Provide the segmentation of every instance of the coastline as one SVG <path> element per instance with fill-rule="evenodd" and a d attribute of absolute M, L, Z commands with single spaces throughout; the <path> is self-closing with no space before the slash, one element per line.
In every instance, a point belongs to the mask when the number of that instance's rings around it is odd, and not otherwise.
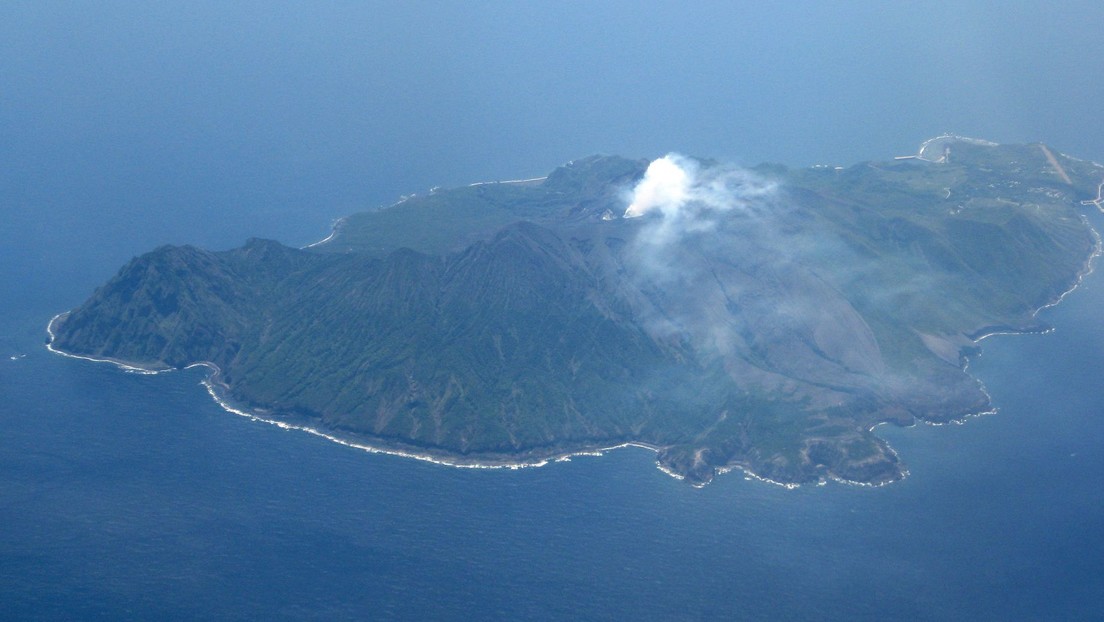
<path fill-rule="evenodd" d="M 214 401 L 225 411 L 257 422 L 275 426 L 281 429 L 299 431 L 348 447 L 375 454 L 392 455 L 455 468 L 476 469 L 508 469 L 513 470 L 542 467 L 554 462 L 566 462 L 577 456 L 602 456 L 605 452 L 626 447 L 637 447 L 657 452 L 659 448 L 645 443 L 630 441 L 613 445 L 551 453 L 547 456 L 529 460 L 489 459 L 458 459 L 443 452 L 420 451 L 409 447 L 390 446 L 384 442 L 372 442 L 357 434 L 322 430 L 305 424 L 295 423 L 250 411 L 232 404 L 219 392 L 223 385 L 216 380 L 221 370 L 211 362 L 197 362 L 187 365 L 184 370 L 199 366 L 207 367 L 211 372 L 201 383 Z M 679 479 L 683 477 L 660 467 L 660 469 Z"/>
<path fill-rule="evenodd" d="M 461 458 L 443 451 L 437 452 L 367 438 L 360 434 L 325 430 L 303 423 L 292 421 L 234 404 L 223 393 L 229 388 L 217 379 L 222 370 L 211 361 L 196 361 L 179 369 L 208 368 L 208 374 L 200 383 L 214 402 L 226 412 L 285 430 L 303 432 L 343 446 L 374 454 L 390 455 L 454 468 L 475 469 L 505 469 L 516 470 L 541 467 L 560 462 L 569 462 L 573 457 L 587 456 L 600 457 L 608 452 L 628 447 L 646 449 L 658 455 L 663 448 L 640 441 L 631 441 L 560 451 L 552 451 L 542 456 L 538 451 L 532 459 L 511 459 L 507 457 L 481 457 Z M 905 479 L 909 474 L 908 468 L 902 468 L 897 478 L 869 482 L 848 479 L 832 473 L 810 482 L 793 482 L 776 480 L 756 473 L 748 463 L 734 461 L 716 468 L 714 477 L 736 471 L 741 471 L 746 481 L 757 481 L 793 491 L 807 484 L 821 486 L 831 481 L 839 484 L 869 488 L 879 488 Z M 127 373 L 154 375 L 178 370 L 170 367 L 156 368 L 122 360 L 73 354 L 53 347 L 55 323 L 69 313 L 64 312 L 53 316 L 46 328 L 49 338 L 46 347 L 50 352 L 73 359 L 112 364 Z M 929 425 L 964 424 L 968 418 L 996 413 L 996 408 L 976 413 L 970 413 L 942 422 L 933 422 L 920 419 L 915 420 Z M 687 476 L 667 468 L 658 458 L 654 462 L 657 469 L 676 480 L 684 481 Z M 883 438 L 879 437 L 889 455 L 899 457 L 897 451 Z M 710 480 L 690 483 L 696 488 L 703 488 Z M 868 428 L 872 433 L 877 426 L 892 423 L 884 420 Z"/>
<path fill-rule="evenodd" d="M 304 250 L 325 244 L 332 240 L 338 233 L 347 220 L 347 217 L 341 217 L 334 221 L 332 225 L 330 234 L 326 237 L 313 243 L 301 247 L 300 250 Z"/>
<path fill-rule="evenodd" d="M 1083 213 L 1081 219 L 1094 239 L 1093 249 L 1069 286 L 1052 300 L 1035 309 L 1030 316 L 1033 321 L 1042 311 L 1056 306 L 1083 284 L 1084 280 L 1094 272 L 1096 259 L 1104 253 L 1104 239 Z M 913 427 L 918 424 L 936 427 L 948 425 L 964 425 L 973 418 L 998 414 L 999 409 L 992 404 L 992 397 L 982 380 L 969 372 L 970 358 L 982 355 L 980 350 L 973 355 L 961 354 L 962 370 L 977 383 L 978 387 L 985 396 L 988 408 L 975 412 L 969 412 L 949 418 L 945 421 L 934 421 L 915 417 L 912 425 L 903 427 Z M 976 344 L 990 337 L 1002 335 L 1045 335 L 1055 331 L 1054 327 L 1036 323 L 1034 326 L 1018 329 L 1012 326 L 1000 325 L 985 326 L 965 336 Z M 876 483 L 851 481 L 832 476 L 833 481 L 852 485 L 870 487 L 880 487 L 900 480 L 893 480 Z M 892 455 L 900 457 L 895 450 L 883 437 L 878 436 Z M 874 433 L 877 427 L 893 423 L 892 421 L 882 421 L 871 426 L 868 431 Z M 909 476 L 909 470 L 904 467 L 901 472 L 901 480 Z M 1100 212 L 1104 214 L 1104 207 L 1098 207 Z"/>
<path fill-rule="evenodd" d="M 200 383 L 214 402 L 226 412 L 285 430 L 303 432 L 343 446 L 370 453 L 402 457 L 447 467 L 469 469 L 505 469 L 516 470 L 541 467 L 560 462 L 570 462 L 572 458 L 585 456 L 600 457 L 611 451 L 631 447 L 643 449 L 658 454 L 663 448 L 640 441 L 628 441 L 607 445 L 552 452 L 533 459 L 513 460 L 506 458 L 458 458 L 445 452 L 434 452 L 382 442 L 373 442 L 358 434 L 323 430 L 309 425 L 293 422 L 249 410 L 231 403 L 222 393 L 227 385 L 217 381 L 222 369 L 210 361 L 197 361 L 189 364 L 180 369 L 204 367 L 210 371 Z M 127 373 L 153 375 L 176 371 L 178 368 L 154 368 L 127 361 L 103 357 L 94 357 L 69 353 L 53 346 L 55 323 L 70 312 L 66 311 L 52 317 L 46 328 L 49 339 L 46 344 L 47 351 L 69 358 L 114 365 Z M 763 482 L 791 490 L 801 487 L 801 483 L 774 480 L 757 474 L 747 464 L 733 463 L 716 468 L 716 476 L 738 470 L 743 472 L 745 480 Z M 897 480 L 875 483 L 859 482 L 833 476 L 831 480 L 844 484 L 871 487 L 883 486 Z M 661 472 L 677 480 L 684 481 L 686 476 L 670 469 L 656 459 L 655 466 Z M 691 484 L 696 488 L 703 488 L 710 481 Z M 818 480 L 815 485 L 825 485 L 827 480 Z"/>
<path fill-rule="evenodd" d="M 221 392 L 227 386 L 217 380 L 222 371 L 217 365 L 209 361 L 197 361 L 180 368 L 185 370 L 203 366 L 210 371 L 201 382 L 210 397 L 225 411 L 261 423 L 272 425 L 281 429 L 301 431 L 341 445 L 371 453 L 398 456 L 450 467 L 472 469 L 518 469 L 542 467 L 554 462 L 566 462 L 577 456 L 601 456 L 610 451 L 627 447 L 636 447 L 659 453 L 660 447 L 637 441 L 629 441 L 608 445 L 556 452 L 530 460 L 488 459 L 459 459 L 444 452 L 420 451 L 414 448 L 390 446 L 382 441 L 374 443 L 354 433 L 343 434 L 260 414 L 232 404 Z M 53 344 L 56 334 L 53 329 L 57 321 L 67 315 L 68 311 L 54 315 L 47 325 L 46 330 L 49 338 L 46 344 L 47 351 L 69 358 L 114 365 L 127 373 L 154 375 L 177 371 L 177 367 L 154 368 L 116 359 L 73 354 L 57 348 Z M 684 476 L 668 469 L 656 461 L 657 468 L 669 476 L 682 480 Z"/>
<path fill-rule="evenodd" d="M 530 459 L 517 460 L 504 457 L 483 457 L 461 458 L 449 453 L 428 451 L 385 441 L 374 441 L 358 434 L 323 430 L 307 424 L 291 421 L 233 404 L 224 394 L 229 387 L 218 380 L 221 370 L 215 363 L 208 361 L 197 361 L 180 368 L 185 370 L 200 367 L 206 367 L 209 373 L 200 383 L 214 402 L 226 412 L 285 430 L 303 432 L 340 445 L 369 453 L 396 456 L 448 467 L 470 469 L 505 469 L 516 470 L 541 467 L 558 462 L 569 462 L 572 458 L 582 456 L 600 457 L 611 451 L 628 447 L 645 449 L 659 455 L 661 447 L 638 441 L 627 441 L 619 443 L 552 452 Z M 908 468 L 902 468 L 897 478 L 873 482 L 850 480 L 832 473 L 811 482 L 792 482 L 776 480 L 756 473 L 749 464 L 739 461 L 716 467 L 714 477 L 738 470 L 742 472 L 745 481 L 757 481 L 794 491 L 806 484 L 824 486 L 830 481 L 840 484 L 870 488 L 879 488 L 904 479 L 909 475 Z M 126 373 L 153 375 L 175 371 L 179 368 L 145 366 L 134 362 L 104 357 L 95 357 L 70 353 L 54 347 L 55 323 L 68 315 L 68 311 L 54 315 L 47 325 L 46 330 L 49 338 L 46 344 L 47 351 L 69 358 L 114 365 Z M 996 413 L 995 408 L 984 412 L 970 413 L 945 422 L 916 421 L 931 425 L 962 424 L 970 417 Z M 687 476 L 670 469 L 657 458 L 654 463 L 657 469 L 676 480 L 684 481 Z M 889 454 L 898 457 L 896 450 L 884 439 L 879 437 Z M 713 480 L 690 483 L 694 488 L 702 488 Z M 877 423 L 870 427 L 870 431 L 891 421 Z"/>
<path fill-rule="evenodd" d="M 1085 279 L 1095 271 L 1095 260 L 1104 253 L 1104 242 L 1100 234 L 1083 214 L 1082 221 L 1089 230 L 1094 240 L 1093 249 L 1071 284 L 1060 294 L 1051 301 L 1046 303 L 1034 310 L 1031 314 L 1032 321 L 1044 310 L 1057 306 L 1069 295 L 1079 288 Z M 1019 328 L 1006 325 L 999 325 L 985 326 L 967 335 L 970 340 L 976 343 L 996 335 L 1024 335 L 1037 334 L 1044 335 L 1054 331 L 1054 327 L 1040 324 L 1031 327 Z"/>
<path fill-rule="evenodd" d="M 1082 219 L 1094 239 L 1093 249 L 1071 284 L 1053 300 L 1040 306 L 1030 314 L 1033 321 L 1042 311 L 1056 306 L 1081 286 L 1085 279 L 1094 272 L 1096 259 L 1104 253 L 1104 239 L 1083 214 Z M 961 354 L 962 370 L 977 382 L 990 405 L 988 409 L 983 411 L 966 413 L 960 416 L 951 418 L 946 421 L 932 421 L 921 419 L 916 421 L 931 426 L 941 426 L 950 424 L 963 425 L 971 418 L 997 414 L 999 409 L 993 406 L 991 395 L 981 380 L 969 373 L 970 358 L 982 355 L 980 350 L 974 354 Z M 983 327 L 966 336 L 976 344 L 990 337 L 1005 335 L 1013 336 L 1032 335 L 1045 335 L 1054 332 L 1055 328 L 1044 324 L 1035 324 L 1034 326 L 1020 329 L 1005 325 L 996 325 Z"/>
<path fill-rule="evenodd" d="M 93 362 L 114 364 L 125 372 L 146 375 L 153 375 L 173 370 L 173 368 L 153 368 L 140 365 L 135 363 L 107 357 L 93 357 L 66 352 L 54 347 L 55 334 L 53 328 L 56 322 L 68 315 L 70 310 L 54 315 L 46 326 L 48 337 L 46 347 L 48 351 L 65 357 Z"/>

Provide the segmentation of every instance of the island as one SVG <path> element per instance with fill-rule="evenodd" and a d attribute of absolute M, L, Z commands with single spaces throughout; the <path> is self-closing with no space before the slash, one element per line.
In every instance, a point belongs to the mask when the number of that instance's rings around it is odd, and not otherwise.
<path fill-rule="evenodd" d="M 925 142 L 916 154 L 852 165 L 793 169 L 771 163 L 748 169 L 673 154 L 651 161 L 597 155 L 568 163 L 542 178 L 481 183 L 409 197 L 387 207 L 344 217 L 324 241 L 299 249 L 257 238 L 229 252 L 165 245 L 130 261 L 82 305 L 51 320 L 48 344 L 53 351 L 154 372 L 207 364 L 209 391 L 228 409 L 361 447 L 463 466 L 522 466 L 633 444 L 654 449 L 660 469 L 698 486 L 731 469 L 787 486 L 833 480 L 879 486 L 908 473 L 896 452 L 873 432 L 877 424 L 943 423 L 990 411 L 990 397 L 965 365 L 990 333 L 1041 331 L 1036 312 L 1060 300 L 1088 271 L 1101 243 L 1083 212 L 1099 206 L 1104 168 L 1036 144 L 1007 146 L 947 134 Z"/>

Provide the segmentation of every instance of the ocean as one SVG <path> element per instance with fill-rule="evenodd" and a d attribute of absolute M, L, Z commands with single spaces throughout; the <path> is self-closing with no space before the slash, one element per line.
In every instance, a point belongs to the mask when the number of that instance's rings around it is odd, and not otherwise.
<path fill-rule="evenodd" d="M 248 3 L 98 4 L 11 3 L 0 9 L 0 302 L 0 620 L 288 619 L 535 620 L 1094 620 L 1104 612 L 1104 343 L 1104 267 L 1042 318 L 1057 329 L 1048 335 L 992 336 L 972 364 L 1000 411 L 959 425 L 878 428 L 911 468 L 906 480 L 877 489 L 832 484 L 789 490 L 729 473 L 697 490 L 656 470 L 652 452 L 634 447 L 523 470 L 457 469 L 359 450 L 227 413 L 202 388 L 203 368 L 151 376 L 50 354 L 43 345 L 51 316 L 79 304 L 131 257 L 165 242 L 228 249 L 256 234 L 300 246 L 325 237 L 332 219 L 440 185 L 543 175 L 561 162 L 599 152 L 654 158 L 670 150 L 746 163 L 843 164 L 913 152 L 920 141 L 945 130 L 1006 142 L 1042 140 L 1075 156 L 1104 160 L 1097 120 L 1104 84 L 1096 59 L 1103 9 L 1095 3 L 992 8 L 979 2 L 936 10 L 882 5 L 754 7 L 730 3 L 638 7 L 613 3 L 581 10 L 549 2 L 499 6 L 259 8 Z"/>

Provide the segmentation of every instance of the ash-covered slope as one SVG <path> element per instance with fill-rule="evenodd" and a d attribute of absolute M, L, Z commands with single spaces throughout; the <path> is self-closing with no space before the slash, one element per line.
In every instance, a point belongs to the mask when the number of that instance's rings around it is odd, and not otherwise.
<path fill-rule="evenodd" d="M 56 349 L 163 368 L 206 360 L 217 365 L 228 398 L 274 417 L 295 416 L 374 444 L 466 462 L 527 461 L 631 441 L 655 446 L 665 467 L 695 482 L 708 481 L 717 470 L 737 466 L 787 484 L 834 477 L 872 483 L 891 481 L 904 472 L 895 455 L 868 430 L 878 422 L 944 421 L 988 408 L 987 395 L 961 368 L 961 358 L 989 326 L 1032 329 L 1034 312 L 1074 284 L 1094 248 L 1094 238 L 1079 213 L 1081 200 L 1093 198 L 1102 175 L 1096 166 L 1059 155 L 1060 175 L 1040 145 L 1002 147 L 952 139 L 944 141 L 941 161 L 912 160 L 794 171 L 772 166 L 748 171 L 677 158 L 655 164 L 600 156 L 578 161 L 536 182 L 487 184 L 440 192 L 344 220 L 329 242 L 304 251 L 257 239 L 227 253 L 166 246 L 134 260 L 84 304 L 56 323 Z"/>

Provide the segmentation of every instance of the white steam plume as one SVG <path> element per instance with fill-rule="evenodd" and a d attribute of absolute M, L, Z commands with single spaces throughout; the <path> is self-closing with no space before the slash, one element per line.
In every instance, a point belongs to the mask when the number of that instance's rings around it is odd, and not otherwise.
<path fill-rule="evenodd" d="M 669 210 L 676 211 L 688 200 L 692 176 L 686 169 L 692 166 L 696 169 L 696 165 L 675 154 L 669 154 L 650 163 L 643 178 L 633 189 L 631 201 L 623 217 L 629 218 L 640 216 L 654 209 L 658 209 L 666 215 Z"/>
<path fill-rule="evenodd" d="M 713 228 L 720 213 L 736 210 L 750 215 L 763 207 L 776 189 L 776 184 L 761 178 L 747 170 L 728 166 L 703 166 L 694 160 L 673 152 L 651 162 L 640 182 L 633 188 L 624 217 L 631 218 L 657 213 L 661 219 L 642 233 L 642 243 L 660 245 L 675 241 L 687 233 L 705 231 Z"/>

